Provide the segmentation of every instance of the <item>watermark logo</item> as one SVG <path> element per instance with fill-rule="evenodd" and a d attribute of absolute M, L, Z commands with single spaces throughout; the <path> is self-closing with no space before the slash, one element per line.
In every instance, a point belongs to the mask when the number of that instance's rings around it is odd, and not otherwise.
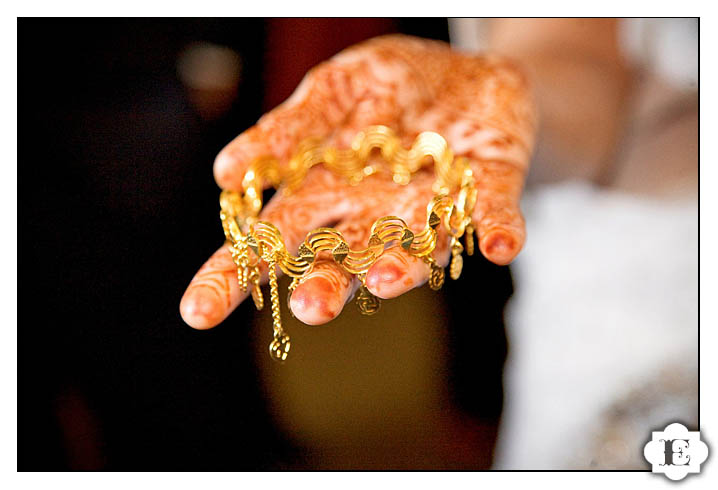
<path fill-rule="evenodd" d="M 652 440 L 644 446 L 644 456 L 652 465 L 652 472 L 657 473 L 664 473 L 670 480 L 681 480 L 691 473 L 699 473 L 701 464 L 708 458 L 708 446 L 700 440 L 700 432 L 689 432 L 686 427 L 679 423 L 669 424 L 663 431 L 652 432 Z"/>

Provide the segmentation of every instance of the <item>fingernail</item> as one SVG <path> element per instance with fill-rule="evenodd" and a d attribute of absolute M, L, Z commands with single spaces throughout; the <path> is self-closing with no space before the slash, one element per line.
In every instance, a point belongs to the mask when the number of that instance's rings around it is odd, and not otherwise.
<path fill-rule="evenodd" d="M 514 259 L 518 252 L 517 241 L 512 234 L 505 230 L 500 229 L 489 232 L 482 240 L 482 253 L 491 261 L 499 265 L 507 265 Z"/>

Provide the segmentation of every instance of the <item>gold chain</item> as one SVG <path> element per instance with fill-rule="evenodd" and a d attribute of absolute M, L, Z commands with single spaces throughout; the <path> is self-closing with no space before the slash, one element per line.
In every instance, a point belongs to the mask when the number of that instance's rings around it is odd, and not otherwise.
<path fill-rule="evenodd" d="M 463 263 L 462 253 L 464 248 L 470 256 L 474 252 L 472 214 L 477 194 L 474 176 L 466 158 L 455 158 L 443 137 L 433 132 L 420 133 L 409 150 L 404 149 L 391 129 L 384 126 L 372 126 L 357 134 L 350 149 L 344 150 L 323 146 L 319 140 L 305 140 L 285 167 L 273 158 L 264 156 L 253 161 L 244 175 L 241 192 L 225 190 L 220 193 L 220 217 L 233 260 L 238 269 L 238 284 L 244 293 L 250 287 L 256 307 L 260 310 L 264 304 L 259 284 L 259 264 L 264 261 L 268 267 L 274 338 L 269 347 L 271 358 L 281 361 L 286 360 L 290 347 L 290 339 L 282 327 L 276 267 L 293 279 L 290 294 L 311 270 L 317 254 L 322 251 L 331 252 L 334 261 L 363 282 L 356 301 L 363 314 L 374 314 L 379 308 L 380 300 L 371 294 L 364 283 L 367 271 L 386 250 L 400 246 L 409 254 L 420 258 L 430 266 L 429 286 L 438 290 L 444 282 L 444 271 L 432 257 L 437 241 L 437 230 L 441 224 L 451 238 L 451 254 L 450 277 L 459 278 Z M 405 185 L 432 157 L 437 178 L 432 189 L 435 194 L 427 206 L 426 226 L 420 233 L 414 233 L 400 217 L 386 216 L 374 222 L 366 248 L 353 251 L 337 229 L 323 227 L 310 231 L 294 256 L 287 250 L 279 231 L 272 223 L 257 220 L 262 207 L 262 193 L 266 181 L 283 192 L 291 192 L 300 186 L 309 168 L 321 163 L 332 171 L 346 177 L 350 183 L 357 184 L 367 177 L 381 170 L 379 164 L 368 165 L 369 156 L 375 148 L 380 151 L 384 163 L 398 185 Z M 459 190 L 455 203 L 449 194 Z M 459 241 L 465 235 L 465 247 Z"/>

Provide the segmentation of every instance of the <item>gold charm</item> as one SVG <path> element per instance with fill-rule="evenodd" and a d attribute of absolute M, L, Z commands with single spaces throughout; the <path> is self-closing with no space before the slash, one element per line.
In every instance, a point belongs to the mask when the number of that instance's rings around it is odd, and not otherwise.
<path fill-rule="evenodd" d="M 375 314 L 381 308 L 381 300 L 369 291 L 365 284 L 365 274 L 363 274 L 359 277 L 362 283 L 359 290 L 356 300 L 357 307 L 362 314 L 369 316 Z"/>
<path fill-rule="evenodd" d="M 452 280 L 457 280 L 460 276 L 462 271 L 463 265 L 463 257 L 459 254 L 453 256 L 451 260 L 450 269 L 450 276 Z"/>
<path fill-rule="evenodd" d="M 262 310 L 264 305 L 264 301 L 260 285 L 260 277 L 259 268 L 255 266 L 250 274 L 249 281 L 252 285 L 251 295 L 257 310 Z"/>
<path fill-rule="evenodd" d="M 242 292 L 246 292 L 248 288 L 248 268 L 247 263 L 248 263 L 246 251 L 246 246 L 241 242 L 236 242 L 238 243 L 231 244 L 229 248 L 233 261 L 237 267 L 237 278 L 239 287 Z"/>
<path fill-rule="evenodd" d="M 444 269 L 439 266 L 432 257 L 425 257 L 425 261 L 430 265 L 431 269 L 429 278 L 428 282 L 431 289 L 434 290 L 439 290 L 443 285 L 445 277 Z"/>
<path fill-rule="evenodd" d="M 451 243 L 451 255 L 452 255 L 450 267 L 450 276 L 453 280 L 457 280 L 460 276 L 463 266 L 463 257 L 460 255 L 463 251 L 463 247 L 459 241 L 459 240 L 452 236 Z"/>
<path fill-rule="evenodd" d="M 255 284 L 251 292 L 251 295 L 257 310 L 262 310 L 264 305 L 263 296 L 259 284 Z"/>
<path fill-rule="evenodd" d="M 315 255 L 306 245 L 307 244 L 302 243 L 298 250 L 298 257 L 311 264 L 314 261 Z M 296 276 L 294 279 L 298 279 Z"/>
<path fill-rule="evenodd" d="M 375 314 L 381 308 L 381 300 L 370 292 L 363 284 L 360 288 L 356 301 L 357 306 L 362 314 L 369 316 Z"/>
<path fill-rule="evenodd" d="M 472 256 L 474 253 L 474 229 L 471 223 L 466 226 L 465 233 L 466 251 L 468 256 Z"/>
<path fill-rule="evenodd" d="M 288 287 L 287 302 L 287 307 L 290 314 L 293 318 L 295 318 L 294 314 L 291 308 L 291 298 L 292 294 L 296 288 L 301 282 L 301 281 L 300 277 L 293 277 L 292 281 Z"/>
<path fill-rule="evenodd" d="M 277 361 L 283 362 L 287 359 L 289 351 L 291 346 L 290 337 L 285 334 L 280 335 L 276 335 L 272 341 L 269 346 L 269 351 L 271 358 Z"/>
<path fill-rule="evenodd" d="M 334 249 L 332 252 L 334 260 L 338 263 L 341 264 L 347 256 L 350 250 L 348 244 L 345 242 L 340 242 Z"/>
<path fill-rule="evenodd" d="M 248 268 L 243 266 L 238 268 L 237 272 L 238 284 L 241 292 L 246 292 L 248 288 Z"/>
<path fill-rule="evenodd" d="M 290 337 L 285 333 L 281 324 L 281 314 L 279 301 L 278 284 L 276 272 L 276 263 L 273 256 L 268 262 L 268 270 L 270 289 L 270 295 L 273 323 L 273 334 L 274 338 L 269 347 L 270 354 L 273 359 L 282 362 L 286 360 L 291 346 Z"/>
<path fill-rule="evenodd" d="M 405 250 L 409 251 L 411 247 L 411 245 L 415 237 L 414 233 L 409 229 L 408 228 L 404 230 L 404 231 L 401 238 L 401 245 Z"/>
<path fill-rule="evenodd" d="M 429 215 L 428 222 L 428 226 L 434 229 L 436 229 L 441 222 L 440 218 L 436 213 L 432 211 Z"/>

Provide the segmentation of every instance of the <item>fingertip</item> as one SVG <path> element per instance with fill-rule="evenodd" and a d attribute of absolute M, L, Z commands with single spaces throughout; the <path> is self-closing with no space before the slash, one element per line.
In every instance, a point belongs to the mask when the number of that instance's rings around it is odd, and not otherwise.
<path fill-rule="evenodd" d="M 483 255 L 489 260 L 498 265 L 507 265 L 513 261 L 520 251 L 523 245 L 523 237 L 517 233 L 503 228 L 495 228 L 482 236 L 480 240 L 480 248 Z"/>
<path fill-rule="evenodd" d="M 189 288 L 182 298 L 180 304 L 180 314 L 185 323 L 191 327 L 199 330 L 203 330 L 215 327 L 224 320 L 223 311 L 223 304 L 220 297 L 212 288 L 199 286 Z"/>
<path fill-rule="evenodd" d="M 219 153 L 215 159 L 213 169 L 215 180 L 220 188 L 225 189 L 241 189 L 241 180 L 243 177 L 237 169 L 237 159 L 227 147 Z"/>
<path fill-rule="evenodd" d="M 310 325 L 320 325 L 328 322 L 337 317 L 341 310 L 344 303 L 340 297 L 340 293 L 332 282 L 326 278 L 321 276 L 308 278 L 293 291 L 290 301 L 290 307 L 295 317 L 304 323 Z"/>
<path fill-rule="evenodd" d="M 415 277 L 422 274 L 420 270 L 417 275 L 416 264 L 413 268 L 403 251 L 394 250 L 390 250 L 377 260 L 373 266 L 367 271 L 365 282 L 368 290 L 377 297 L 384 299 L 392 299 L 402 294 L 415 287 L 421 281 L 421 277 Z"/>
<path fill-rule="evenodd" d="M 366 282 L 367 287 L 371 290 L 378 290 L 383 283 L 393 283 L 402 279 L 406 274 L 406 270 L 393 261 L 379 260 L 374 267 L 371 267 L 367 273 Z"/>

